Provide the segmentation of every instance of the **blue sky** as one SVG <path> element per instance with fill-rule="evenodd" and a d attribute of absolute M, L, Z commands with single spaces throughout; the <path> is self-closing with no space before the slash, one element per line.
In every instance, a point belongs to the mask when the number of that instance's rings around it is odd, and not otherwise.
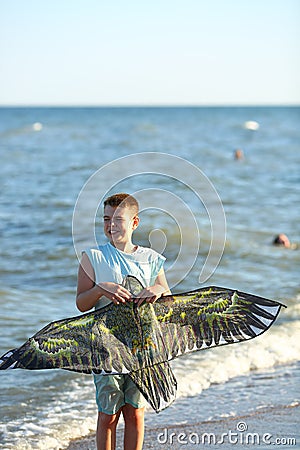
<path fill-rule="evenodd" d="M 14 0 L 0 3 L 0 105 L 181 105 L 300 104 L 300 0 L 150 0 L 47 0 Z"/>

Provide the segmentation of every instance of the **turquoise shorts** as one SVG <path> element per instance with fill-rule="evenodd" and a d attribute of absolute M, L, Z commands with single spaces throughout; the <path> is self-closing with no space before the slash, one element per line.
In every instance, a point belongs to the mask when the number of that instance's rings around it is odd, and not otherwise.
<path fill-rule="evenodd" d="M 96 402 L 98 407 L 98 411 L 109 415 L 116 414 L 119 409 L 127 403 L 131 404 L 135 408 L 140 408 L 145 407 L 147 403 L 145 399 L 134 383 L 128 375 L 104 375 L 94 374 L 94 381 L 96 389 Z"/>

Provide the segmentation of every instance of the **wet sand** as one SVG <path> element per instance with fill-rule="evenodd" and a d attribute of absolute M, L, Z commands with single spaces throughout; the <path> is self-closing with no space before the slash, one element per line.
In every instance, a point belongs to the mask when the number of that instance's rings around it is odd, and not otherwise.
<path fill-rule="evenodd" d="M 156 450 L 169 449 L 183 449 L 210 448 L 226 450 L 232 449 L 253 448 L 265 449 L 276 448 L 295 449 L 300 447 L 300 406 L 298 403 L 293 406 L 263 410 L 251 414 L 214 421 L 189 423 L 152 428 L 148 426 L 145 430 L 144 450 L 152 449 Z M 85 438 L 72 441 L 67 448 L 67 450 L 96 450 L 95 435 L 94 434 Z M 120 427 L 117 432 L 117 450 L 123 450 L 122 441 L 123 429 Z"/>

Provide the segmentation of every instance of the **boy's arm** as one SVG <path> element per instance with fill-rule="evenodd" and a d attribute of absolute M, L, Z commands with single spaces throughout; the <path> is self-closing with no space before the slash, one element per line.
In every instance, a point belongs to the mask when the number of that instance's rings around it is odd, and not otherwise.
<path fill-rule="evenodd" d="M 161 286 L 165 290 L 160 294 L 163 295 L 171 295 L 171 293 L 166 277 L 165 273 L 163 268 L 162 268 L 159 273 L 156 279 L 155 285 L 157 284 Z"/>
<path fill-rule="evenodd" d="M 162 268 L 157 276 L 156 280 L 154 285 L 143 289 L 135 300 L 135 301 L 138 305 L 139 306 L 145 301 L 149 303 L 153 303 L 154 302 L 163 295 L 167 295 L 171 294 L 171 292 L 168 285 L 165 274 L 164 269 Z"/>
<path fill-rule="evenodd" d="M 83 253 L 82 259 L 78 271 L 77 293 L 76 298 L 76 303 L 77 307 L 81 312 L 85 312 L 93 308 L 98 300 L 103 296 L 105 296 L 111 300 L 115 304 L 123 303 L 131 300 L 131 295 L 127 289 L 122 286 L 112 282 L 106 282 L 95 284 L 95 274 L 91 263 L 86 253 Z"/>

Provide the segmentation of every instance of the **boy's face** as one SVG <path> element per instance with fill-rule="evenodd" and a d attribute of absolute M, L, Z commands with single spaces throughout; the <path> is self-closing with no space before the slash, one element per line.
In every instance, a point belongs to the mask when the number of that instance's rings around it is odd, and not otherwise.
<path fill-rule="evenodd" d="M 106 205 L 104 209 L 104 232 L 106 236 L 110 240 L 111 244 L 117 247 L 119 242 L 121 244 L 131 243 L 131 239 L 133 231 L 137 228 L 139 222 L 139 218 L 134 213 L 131 209 L 124 207 L 111 207 L 110 205 Z"/>

